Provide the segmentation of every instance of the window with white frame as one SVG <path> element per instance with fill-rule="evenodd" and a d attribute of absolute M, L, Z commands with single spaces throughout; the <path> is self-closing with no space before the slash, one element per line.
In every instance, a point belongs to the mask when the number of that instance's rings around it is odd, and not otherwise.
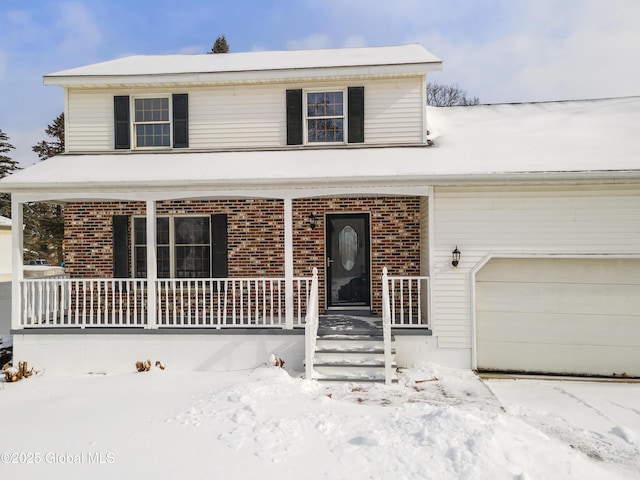
<path fill-rule="evenodd" d="M 170 102 L 168 97 L 159 97 L 155 98 L 134 98 L 134 130 L 135 144 L 136 148 L 153 147 L 169 147 L 171 144 Z"/>
<path fill-rule="evenodd" d="M 160 217 L 156 218 L 157 262 L 157 278 L 211 278 L 211 233 L 210 216 L 176 216 L 174 217 Z M 146 241 L 146 217 L 135 217 L 133 221 L 133 240 L 134 268 L 135 278 L 145 278 L 147 274 Z"/>
<path fill-rule="evenodd" d="M 306 92 L 305 101 L 305 108 L 306 116 L 305 123 L 307 143 L 311 144 L 316 143 L 345 143 L 345 118 L 344 91 L 339 90 L 337 91 L 326 91 L 316 92 L 310 91 Z"/>
<path fill-rule="evenodd" d="M 114 96 L 114 149 L 130 149 L 134 148 L 147 149 L 189 148 L 189 132 L 188 93 L 175 93 L 170 95 L 154 95 L 140 96 L 133 98 L 128 95 L 120 95 Z"/>

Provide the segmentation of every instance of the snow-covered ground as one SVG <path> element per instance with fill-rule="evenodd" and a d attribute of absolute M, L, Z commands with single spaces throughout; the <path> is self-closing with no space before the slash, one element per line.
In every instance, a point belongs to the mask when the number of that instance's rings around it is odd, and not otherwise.
<path fill-rule="evenodd" d="M 220 373 L 182 372 L 154 369 L 145 373 L 60 378 L 44 374 L 11 384 L 0 382 L 0 473 L 2 478 L 189 479 L 453 479 L 612 479 L 639 478 L 640 384 L 625 384 L 492 380 L 485 383 L 468 371 L 426 365 L 405 371 L 398 386 L 326 385 L 300 379 L 299 374 L 264 365 L 249 371 Z"/>

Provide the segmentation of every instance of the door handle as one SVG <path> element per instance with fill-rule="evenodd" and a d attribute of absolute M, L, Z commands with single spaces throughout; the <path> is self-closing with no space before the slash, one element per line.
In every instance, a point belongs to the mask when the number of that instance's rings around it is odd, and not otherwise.
<path fill-rule="evenodd" d="M 328 267 L 329 266 L 335 261 L 329 257 L 326 257 L 326 261 Z"/>

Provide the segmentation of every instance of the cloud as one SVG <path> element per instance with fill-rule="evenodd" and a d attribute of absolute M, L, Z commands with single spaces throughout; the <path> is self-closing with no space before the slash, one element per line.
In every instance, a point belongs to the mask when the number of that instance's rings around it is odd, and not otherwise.
<path fill-rule="evenodd" d="M 365 38 L 363 36 L 359 35 L 354 35 L 347 37 L 347 38 L 343 43 L 343 47 L 348 48 L 364 47 L 367 46 L 367 42 Z"/>
<path fill-rule="evenodd" d="M 457 82 L 472 95 L 479 96 L 482 102 L 508 102 L 574 99 L 640 95 L 640 54 L 637 47 L 640 43 L 640 2 L 617 0 L 605 3 L 594 0 L 578 2 L 547 0 L 529 4 L 509 13 L 500 31 L 461 41 L 444 32 L 425 32 L 419 38 L 420 43 L 444 60 L 444 73 L 432 74 L 430 80 L 446 83 Z"/>
<path fill-rule="evenodd" d="M 302 39 L 291 40 L 287 42 L 287 49 L 292 50 L 321 49 L 326 48 L 331 48 L 331 37 L 326 34 L 314 33 L 307 37 Z"/>
<path fill-rule="evenodd" d="M 82 4 L 78 2 L 70 2 L 61 6 L 58 10 L 60 16 L 57 20 L 56 25 L 62 35 L 63 40 L 60 46 L 63 51 L 68 52 L 82 52 L 91 51 L 98 47 L 102 39 L 102 35 L 99 27 L 92 13 Z"/>

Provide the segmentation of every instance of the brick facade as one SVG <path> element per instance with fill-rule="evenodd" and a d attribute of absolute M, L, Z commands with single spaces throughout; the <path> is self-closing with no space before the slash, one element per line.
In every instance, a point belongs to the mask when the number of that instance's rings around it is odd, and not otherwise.
<path fill-rule="evenodd" d="M 372 304 L 372 312 L 379 315 L 381 311 L 381 284 L 382 270 L 386 265 L 390 275 L 420 275 L 420 197 L 349 197 L 347 198 L 323 198 L 293 200 L 294 250 L 294 275 L 308 275 L 309 266 L 318 266 L 321 308 L 326 304 L 325 295 L 325 232 L 324 215 L 330 213 L 370 213 Z M 317 218 L 316 227 L 312 230 L 309 226 L 309 217 L 312 213 Z"/>
<path fill-rule="evenodd" d="M 320 284 L 320 304 L 322 309 L 325 304 L 324 281 L 325 246 L 324 215 L 328 213 L 370 213 L 372 296 L 372 311 L 380 314 L 382 268 L 386 266 L 392 275 L 420 275 L 420 197 L 346 197 L 302 199 L 293 200 L 294 276 L 309 276 L 313 267 L 318 267 Z M 222 200 L 215 199 L 198 201 L 166 201 L 157 203 L 157 215 L 182 215 L 226 213 L 228 217 L 228 269 L 230 277 L 284 276 L 284 214 L 283 201 L 275 199 L 256 199 Z M 96 278 L 110 278 L 113 274 L 112 219 L 114 215 L 144 216 L 145 212 L 144 202 L 110 202 L 80 203 L 68 203 L 65 208 L 65 228 L 64 251 L 67 272 L 73 277 Z M 309 225 L 309 216 L 313 214 L 318 219 L 314 230 Z"/>

